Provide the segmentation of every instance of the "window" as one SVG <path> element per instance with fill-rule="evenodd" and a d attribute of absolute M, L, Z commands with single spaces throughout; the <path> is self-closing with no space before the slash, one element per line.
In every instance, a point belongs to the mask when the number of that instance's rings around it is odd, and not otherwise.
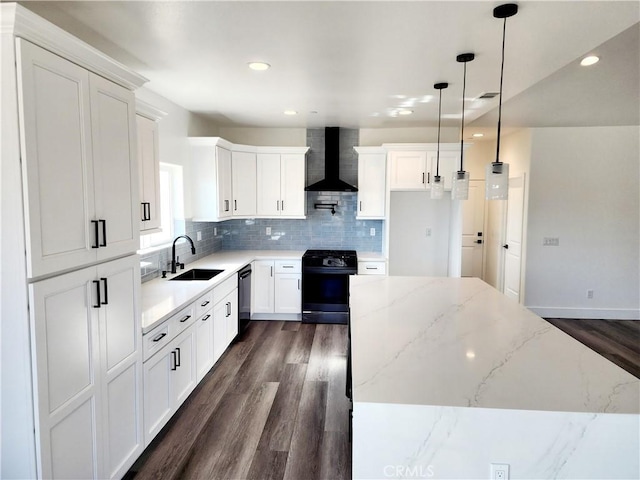
<path fill-rule="evenodd" d="M 183 177 L 182 166 L 169 164 L 160 162 L 160 195 L 161 203 L 160 207 L 161 221 L 161 232 L 154 233 L 141 236 L 140 245 L 141 250 L 155 249 L 169 246 L 176 236 L 184 234 L 185 230 L 183 192 Z"/>

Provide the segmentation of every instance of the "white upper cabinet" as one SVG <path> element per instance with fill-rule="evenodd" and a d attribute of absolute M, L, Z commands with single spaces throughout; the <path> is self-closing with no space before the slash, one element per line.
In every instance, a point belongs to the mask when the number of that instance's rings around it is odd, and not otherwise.
<path fill-rule="evenodd" d="M 358 200 L 356 218 L 369 219 L 385 219 L 386 194 L 386 153 L 381 147 L 354 147 L 358 153 Z"/>
<path fill-rule="evenodd" d="M 140 231 L 144 234 L 153 233 L 159 231 L 161 226 L 161 204 L 159 179 L 160 175 L 159 154 L 159 130 L 157 121 L 167 114 L 142 101 L 136 100 L 137 145 L 140 209 Z"/>
<path fill-rule="evenodd" d="M 427 143 L 423 144 L 384 144 L 383 146 L 388 152 L 390 180 L 390 191 L 400 190 L 419 191 L 431 188 L 437 169 L 437 144 Z M 456 143 L 440 143 L 440 159 L 439 174 L 445 182 L 445 190 L 451 190 L 453 173 L 459 169 L 460 145 Z M 465 144 L 465 150 L 469 144 Z"/>
<path fill-rule="evenodd" d="M 306 193 L 304 189 L 306 168 L 306 158 L 304 153 L 259 153 L 257 155 L 257 215 L 263 217 L 279 217 L 304 218 L 306 214 Z M 304 151 L 308 150 L 304 146 Z"/>
<path fill-rule="evenodd" d="M 95 217 L 100 225 L 100 248 L 96 252 L 99 260 L 135 252 L 139 247 L 138 170 L 136 144 L 135 98 L 132 92 L 97 75 L 90 74 L 91 110 L 91 118 L 93 145 L 94 180 L 95 198 Z"/>
<path fill-rule="evenodd" d="M 138 196 L 138 177 L 135 153 L 134 98 L 133 93 L 27 41 L 17 38 L 22 150 L 26 228 L 28 242 L 27 257 L 28 276 L 32 278 L 86 265 L 99 260 L 135 252 L 139 238 L 138 207 L 133 203 Z"/>
<path fill-rule="evenodd" d="M 190 138 L 191 150 L 191 160 L 192 180 L 191 184 L 192 200 L 192 216 L 194 221 L 218 221 L 231 218 L 232 211 L 231 144 L 217 137 Z"/>
<path fill-rule="evenodd" d="M 234 217 L 252 217 L 256 215 L 256 173 L 256 152 L 232 151 L 231 162 L 232 184 L 233 209 L 232 213 Z"/>

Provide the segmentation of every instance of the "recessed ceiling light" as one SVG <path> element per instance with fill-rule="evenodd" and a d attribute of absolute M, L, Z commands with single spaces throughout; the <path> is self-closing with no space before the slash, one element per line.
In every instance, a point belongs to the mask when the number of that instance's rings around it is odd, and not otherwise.
<path fill-rule="evenodd" d="M 250 69 L 258 71 L 262 71 L 266 70 L 270 68 L 270 64 L 263 62 L 249 62 L 248 65 Z"/>
<path fill-rule="evenodd" d="M 595 56 L 588 56 L 584 58 L 583 58 L 580 63 L 583 66 L 589 66 L 593 65 L 599 61 L 599 57 Z"/>
<path fill-rule="evenodd" d="M 484 136 L 484 134 L 482 133 L 475 133 L 474 132 L 473 137 L 479 138 Z"/>
<path fill-rule="evenodd" d="M 414 113 L 413 110 L 399 110 L 398 113 L 400 115 L 410 115 Z"/>
<path fill-rule="evenodd" d="M 298 112 L 294 110 L 285 110 L 283 113 L 286 115 L 291 115 L 289 116 L 296 115 L 297 115 Z"/>

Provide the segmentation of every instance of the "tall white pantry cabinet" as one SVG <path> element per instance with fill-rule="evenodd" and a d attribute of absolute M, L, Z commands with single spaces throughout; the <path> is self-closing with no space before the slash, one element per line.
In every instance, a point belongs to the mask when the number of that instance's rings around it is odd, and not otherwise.
<path fill-rule="evenodd" d="M 145 79 L 20 6 L 2 3 L 2 188 L 0 194 L 2 245 L 2 452 L 1 478 L 121 478 L 143 450 L 142 399 L 142 334 L 139 311 L 140 274 L 137 254 L 140 218 L 134 89 L 142 85 Z"/>

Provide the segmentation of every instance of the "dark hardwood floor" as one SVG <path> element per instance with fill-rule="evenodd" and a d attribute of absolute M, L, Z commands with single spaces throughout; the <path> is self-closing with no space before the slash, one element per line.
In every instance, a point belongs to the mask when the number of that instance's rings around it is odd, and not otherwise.
<path fill-rule="evenodd" d="M 598 353 L 640 379 L 640 321 L 634 320 L 568 319 L 561 319 L 547 318 L 546 320 Z"/>
<path fill-rule="evenodd" d="M 351 478 L 351 450 L 349 442 L 349 402 L 345 395 L 347 338 L 346 325 L 317 325 L 294 322 L 265 321 L 250 323 L 249 328 L 228 350 L 204 379 L 174 417 L 147 449 L 124 478 L 131 479 L 292 479 L 327 479 L 338 480 Z"/>

